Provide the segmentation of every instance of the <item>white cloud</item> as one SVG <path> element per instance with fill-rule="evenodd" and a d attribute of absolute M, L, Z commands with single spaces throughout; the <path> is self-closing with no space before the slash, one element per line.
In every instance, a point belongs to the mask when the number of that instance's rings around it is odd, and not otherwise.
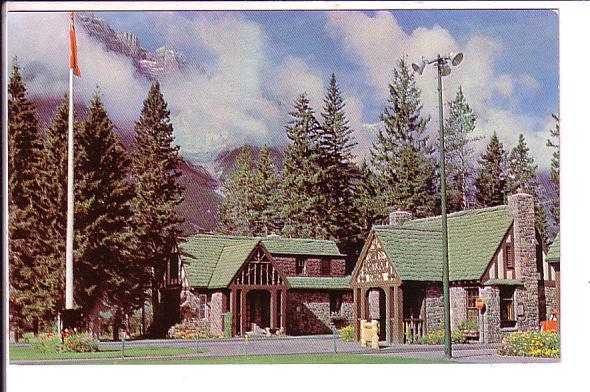
<path fill-rule="evenodd" d="M 431 59 L 437 55 L 460 51 L 464 52 L 464 61 L 457 67 L 453 69 L 452 74 L 444 79 L 444 102 L 452 101 L 460 83 L 470 105 L 479 118 L 477 134 L 488 136 L 496 130 L 510 149 L 520 133 L 524 134 L 540 168 L 548 168 L 550 152 L 543 147 L 548 128 L 546 118 L 530 118 L 516 111 L 515 88 L 523 88 L 533 91 L 538 88 L 538 82 L 529 75 L 496 74 L 494 65 L 503 48 L 500 42 L 484 35 L 473 35 L 463 43 L 458 42 L 448 31 L 437 25 L 432 28 L 420 27 L 408 34 L 404 31 L 391 13 L 382 11 L 372 16 L 359 12 L 341 12 L 329 14 L 326 28 L 335 41 L 340 42 L 346 53 L 365 70 L 368 79 L 375 91 L 376 97 L 384 102 L 387 95 L 387 86 L 394 68 L 401 57 L 407 56 L 410 62 L 418 60 L 422 56 Z M 432 116 L 428 129 L 433 138 L 438 130 L 438 101 L 436 83 L 436 70 L 429 65 L 422 76 L 417 77 L 417 85 L 422 90 L 423 114 Z M 367 145 L 376 137 L 367 130 L 376 130 L 377 123 L 358 133 L 359 141 Z M 480 151 L 486 143 L 482 141 L 478 147 Z M 502 107 L 499 98 L 505 98 Z M 368 137 L 366 141 L 359 140 Z"/>

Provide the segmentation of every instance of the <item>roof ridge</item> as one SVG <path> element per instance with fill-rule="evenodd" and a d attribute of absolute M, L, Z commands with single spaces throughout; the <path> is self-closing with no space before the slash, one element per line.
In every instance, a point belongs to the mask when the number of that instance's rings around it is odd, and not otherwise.
<path fill-rule="evenodd" d="M 435 233 L 439 234 L 442 233 L 442 229 L 440 230 L 433 230 L 420 228 L 408 227 L 393 225 L 375 225 L 374 224 L 373 229 L 380 230 L 392 230 L 390 231 L 399 230 L 416 231 L 420 232 Z"/>
<path fill-rule="evenodd" d="M 264 241 L 265 240 L 278 240 L 301 241 L 311 241 L 315 242 L 336 243 L 332 240 L 323 239 L 305 238 L 279 237 L 274 237 L 252 236 L 224 235 L 225 234 L 208 234 L 203 233 L 199 234 L 193 234 L 184 238 L 192 238 L 196 237 L 203 238 L 233 239 L 254 240 Z"/>
<path fill-rule="evenodd" d="M 497 206 L 475 209 L 459 211 L 447 214 L 447 218 L 451 218 L 471 214 L 478 214 L 482 213 L 489 212 L 496 210 L 506 209 L 509 206 L 505 205 L 501 205 Z M 422 222 L 431 220 L 440 219 L 443 215 L 438 215 L 434 216 L 422 218 L 413 219 L 407 222 L 409 223 L 414 222 Z"/>

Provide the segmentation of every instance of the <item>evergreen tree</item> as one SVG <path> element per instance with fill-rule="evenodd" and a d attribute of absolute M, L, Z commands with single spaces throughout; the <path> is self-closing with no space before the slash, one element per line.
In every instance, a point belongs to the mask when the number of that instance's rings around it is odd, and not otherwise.
<path fill-rule="evenodd" d="M 164 332 L 159 330 L 162 320 L 162 310 L 159 304 L 158 285 L 162 278 L 167 264 L 178 240 L 179 230 L 178 226 L 182 221 L 174 209 L 183 199 L 183 189 L 178 183 L 180 173 L 178 169 L 181 162 L 178 146 L 174 146 L 173 127 L 170 121 L 170 113 L 157 81 L 151 87 L 142 109 L 140 118 L 135 127 L 136 137 L 134 141 L 132 161 L 132 170 L 135 182 L 135 199 L 133 204 L 134 222 L 142 248 L 141 256 L 147 265 L 152 268 L 152 304 L 154 311 L 154 324 L 151 333 L 156 334 Z"/>
<path fill-rule="evenodd" d="M 288 147 L 285 158 L 282 185 L 283 197 L 282 220 L 284 221 L 283 234 L 290 237 L 321 238 L 326 238 L 329 234 L 323 227 L 321 222 L 325 217 L 325 212 L 321 210 L 321 198 L 326 196 L 321 195 L 320 181 L 322 177 L 321 168 L 319 164 L 320 154 L 318 144 L 320 127 L 306 94 L 301 94 L 295 101 L 295 110 L 290 113 L 291 119 L 286 128 L 288 137 L 291 142 Z"/>
<path fill-rule="evenodd" d="M 24 330 L 34 328 L 47 312 L 43 298 L 47 296 L 42 273 L 44 268 L 38 264 L 43 261 L 40 256 L 43 234 L 37 221 L 40 204 L 39 191 L 39 181 L 41 138 L 39 133 L 35 106 L 27 99 L 27 91 L 21 76 L 19 66 L 15 58 L 8 86 L 8 230 L 10 323 L 17 336 Z"/>
<path fill-rule="evenodd" d="M 254 230 L 255 234 L 265 236 L 271 234 L 277 234 L 282 226 L 280 220 L 281 197 L 280 188 L 280 180 L 276 169 L 271 157 L 271 149 L 266 145 L 261 151 L 258 159 L 254 173 L 254 209 L 256 213 L 254 221 Z"/>
<path fill-rule="evenodd" d="M 405 59 L 400 59 L 398 66 L 394 71 L 393 79 L 389 86 L 388 104 L 380 117 L 384 127 L 378 131 L 377 140 L 371 151 L 371 162 L 378 175 L 381 186 L 379 201 L 383 207 L 390 207 L 401 208 L 414 213 L 418 218 L 434 214 L 437 210 L 435 192 L 436 177 L 434 161 L 431 156 L 433 151 L 428 144 L 428 136 L 424 133 L 429 119 L 421 116 L 422 107 L 420 90 L 416 87 L 414 78 Z"/>
<path fill-rule="evenodd" d="M 495 132 L 491 138 L 486 150 L 481 156 L 475 182 L 477 203 L 482 207 L 490 207 L 504 204 L 507 193 L 506 174 L 506 153 L 501 142 Z"/>
<path fill-rule="evenodd" d="M 334 73 L 332 75 L 323 102 L 322 121 L 318 134 L 319 160 L 321 179 L 320 177 L 321 210 L 325 212 L 322 225 L 327 232 L 330 239 L 336 240 L 341 250 L 349 254 L 352 250 L 351 238 L 359 233 L 356 222 L 358 215 L 355 209 L 352 181 L 353 172 L 354 168 L 352 150 L 356 144 L 352 135 L 353 131 L 350 127 L 345 112 L 345 104 Z"/>
<path fill-rule="evenodd" d="M 116 312 L 127 311 L 138 308 L 141 304 L 148 282 L 148 268 L 135 254 L 140 248 L 132 222 L 132 211 L 133 189 L 129 179 L 129 160 L 120 139 L 113 131 L 114 126 L 108 117 L 98 93 L 95 93 L 91 101 L 87 119 L 82 124 L 76 136 L 79 144 L 75 175 L 75 260 L 74 269 L 76 302 L 92 320 L 98 317 L 98 310 L 105 306 L 113 306 Z"/>
<path fill-rule="evenodd" d="M 241 150 L 236 161 L 236 170 L 232 172 L 224 185 L 226 197 L 222 203 L 220 210 L 220 225 L 221 231 L 227 234 L 237 235 L 252 236 L 258 234 L 256 224 L 259 219 L 258 215 L 260 211 L 255 210 L 257 186 L 255 173 L 256 165 L 251 146 L 244 146 Z"/>
<path fill-rule="evenodd" d="M 540 233 L 543 240 L 546 242 L 547 238 L 547 226 L 545 210 L 541 200 L 542 194 L 541 194 L 536 172 L 537 168 L 532 157 L 523 134 L 520 133 L 518 143 L 511 152 L 509 157 L 508 174 L 508 183 L 507 188 L 510 193 L 520 190 L 526 193 L 533 195 L 535 199 L 535 214 L 536 226 Z"/>
<path fill-rule="evenodd" d="M 554 149 L 551 161 L 550 179 L 554 186 L 557 196 L 557 198 L 552 202 L 551 213 L 555 227 L 559 230 L 560 222 L 560 143 L 560 119 L 556 114 L 552 114 L 552 116 L 555 121 L 555 128 L 550 130 L 550 137 L 556 140 L 548 139 L 547 142 L 547 146 Z"/>
<path fill-rule="evenodd" d="M 447 207 L 449 212 L 459 211 L 469 209 L 471 205 L 473 197 L 473 189 L 474 169 L 471 164 L 473 151 L 470 143 L 482 139 L 480 138 L 471 136 L 475 128 L 477 117 L 473 112 L 466 100 L 461 87 L 459 87 L 455 99 L 449 103 L 449 115 L 446 121 L 445 130 L 446 182 L 448 196 Z"/>

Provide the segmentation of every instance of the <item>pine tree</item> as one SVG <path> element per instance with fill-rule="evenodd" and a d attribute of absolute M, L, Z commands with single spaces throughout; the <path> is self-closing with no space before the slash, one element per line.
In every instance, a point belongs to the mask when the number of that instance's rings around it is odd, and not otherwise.
<path fill-rule="evenodd" d="M 556 114 L 552 114 L 552 116 L 555 121 L 555 128 L 550 130 L 550 137 L 556 140 L 548 139 L 547 142 L 547 147 L 553 148 L 554 150 L 551 161 L 550 179 L 554 186 L 557 197 L 553 200 L 551 208 L 551 213 L 555 227 L 559 230 L 560 222 L 560 139 L 560 119 Z"/>
<path fill-rule="evenodd" d="M 384 127 L 378 131 L 377 140 L 371 151 L 371 162 L 378 175 L 381 188 L 379 199 L 383 208 L 388 207 L 404 208 L 418 217 L 430 216 L 437 211 L 436 206 L 435 190 L 436 178 L 434 161 L 431 156 L 432 148 L 428 144 L 428 136 L 424 133 L 429 119 L 421 116 L 422 107 L 420 90 L 416 87 L 414 78 L 405 59 L 400 59 L 398 66 L 394 71 L 393 79 L 389 86 L 388 104 L 380 117 Z"/>
<path fill-rule="evenodd" d="M 116 313 L 124 309 L 128 311 L 139 307 L 148 284 L 147 267 L 135 255 L 140 248 L 132 223 L 132 211 L 133 189 L 129 179 L 129 158 L 119 138 L 114 132 L 114 124 L 109 120 L 98 92 L 92 98 L 87 119 L 82 123 L 76 136 L 79 144 L 79 148 L 75 171 L 75 260 L 74 269 L 76 302 L 92 320 L 98 317 L 98 310 L 104 306 L 113 306 Z"/>
<path fill-rule="evenodd" d="M 336 240 L 340 248 L 348 254 L 352 250 L 350 240 L 355 234 L 359 234 L 356 223 L 358 215 L 355 210 L 352 181 L 354 167 L 352 149 L 356 144 L 353 139 L 353 131 L 350 127 L 345 112 L 345 103 L 337 83 L 335 74 L 332 74 L 323 102 L 322 120 L 318 135 L 319 161 L 321 177 L 320 179 L 321 209 L 324 213 L 322 224 L 328 234 L 328 238 Z"/>
<path fill-rule="evenodd" d="M 35 106 L 27 99 L 27 91 L 21 76 L 19 66 L 15 58 L 8 86 L 8 229 L 10 325 L 18 336 L 23 330 L 34 328 L 36 323 L 45 317 L 46 311 L 44 299 L 47 295 L 44 285 L 43 268 L 39 268 L 41 249 L 43 234 L 37 222 L 40 203 L 39 194 L 39 182 L 41 138 L 39 133 Z"/>
<path fill-rule="evenodd" d="M 224 185 L 226 196 L 220 209 L 220 225 L 221 231 L 227 234 L 237 235 L 252 236 L 258 234 L 256 224 L 259 219 L 258 214 L 260 212 L 255 210 L 257 186 L 255 174 L 256 165 L 251 147 L 247 145 L 241 149 L 236 161 L 236 170 L 231 173 Z"/>
<path fill-rule="evenodd" d="M 291 119 L 286 128 L 288 137 L 291 142 L 288 147 L 285 158 L 282 184 L 283 196 L 282 220 L 284 221 L 283 234 L 290 237 L 325 238 L 329 235 L 322 226 L 321 222 L 325 215 L 321 208 L 320 180 L 322 177 L 321 168 L 318 163 L 320 156 L 318 147 L 319 125 L 306 94 L 301 94 L 295 101 L 295 110 L 290 113 Z"/>
<path fill-rule="evenodd" d="M 524 135 L 520 133 L 518 142 L 509 155 L 508 174 L 508 182 L 507 189 L 511 193 L 519 190 L 532 195 L 535 197 L 535 214 L 536 226 L 543 240 L 547 242 L 547 226 L 545 210 L 541 200 L 542 196 L 537 178 L 537 166 L 534 162 L 534 158 L 530 154 Z"/>
<path fill-rule="evenodd" d="M 132 170 L 135 183 L 135 199 L 133 204 L 134 222 L 142 248 L 141 258 L 152 268 L 152 304 L 154 311 L 154 324 L 152 330 L 154 334 L 162 333 L 158 329 L 162 320 L 162 312 L 158 298 L 158 285 L 163 276 L 167 262 L 171 257 L 180 232 L 178 226 L 183 221 L 174 210 L 183 199 L 183 189 L 178 183 L 180 173 L 178 169 L 181 162 L 178 146 L 173 145 L 173 127 L 170 121 L 170 113 L 157 81 L 151 87 L 142 109 L 140 118 L 135 126 L 136 136 L 133 147 Z"/>
<path fill-rule="evenodd" d="M 260 153 L 254 173 L 254 210 L 257 212 L 254 220 L 254 234 L 265 236 L 271 234 L 277 234 L 281 228 L 280 215 L 281 202 L 280 181 L 277 171 L 271 157 L 271 151 L 268 146 L 264 146 Z"/>
<path fill-rule="evenodd" d="M 475 182 L 477 203 L 482 207 L 490 207 L 504 204 L 507 195 L 506 172 L 506 153 L 501 142 L 495 132 L 491 138 L 486 150 L 481 156 Z"/>
<path fill-rule="evenodd" d="M 481 139 L 480 137 L 473 137 L 471 136 L 475 128 L 477 117 L 473 112 L 466 100 L 461 87 L 459 87 L 455 99 L 449 103 L 449 115 L 446 121 L 445 131 L 446 182 L 448 199 L 447 206 L 449 212 L 465 210 L 470 208 L 473 198 L 473 189 L 474 169 L 471 164 L 473 152 L 471 143 Z"/>

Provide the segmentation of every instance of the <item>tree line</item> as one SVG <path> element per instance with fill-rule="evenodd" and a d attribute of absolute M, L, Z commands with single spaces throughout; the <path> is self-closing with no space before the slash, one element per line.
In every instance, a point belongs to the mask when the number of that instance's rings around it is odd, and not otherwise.
<path fill-rule="evenodd" d="M 385 107 L 380 117 L 380 127 L 367 160 L 357 163 L 351 151 L 356 143 L 346 115 L 346 104 L 334 74 L 330 77 L 319 116 L 315 112 L 307 95 L 303 93 L 295 100 L 286 129 L 289 142 L 280 171 L 270 158 L 270 150 L 267 145 L 256 160 L 250 147 L 243 148 L 237 160 L 237 169 L 224 184 L 225 198 L 220 208 L 220 231 L 227 234 L 263 236 L 273 234 L 291 237 L 321 238 L 335 240 L 343 252 L 349 255 L 349 271 L 353 266 L 368 232 L 374 223 L 387 223 L 387 212 L 392 208 L 412 212 L 416 218 L 440 215 L 440 175 L 437 158 L 438 140 L 431 140 L 425 130 L 431 118 L 422 114 L 421 92 L 406 60 L 401 58 L 394 70 Z M 454 99 L 447 104 L 445 131 L 447 210 L 453 212 L 505 204 L 509 195 L 518 190 L 532 194 L 535 198 L 536 224 L 545 242 L 549 240 L 547 214 L 543 205 L 545 198 L 538 181 L 537 168 L 524 136 L 520 133 L 517 145 L 508 152 L 495 132 L 490 138 L 485 150 L 479 157 L 475 157 L 474 146 L 483 137 L 476 134 L 477 117 L 468 103 L 460 86 Z M 550 179 L 559 191 L 559 118 L 554 114 L 555 128 L 551 130 L 547 146 L 554 149 Z M 559 200 L 551 206 L 550 214 L 555 227 L 559 226 Z"/>
<path fill-rule="evenodd" d="M 80 308 L 96 332 L 99 312 L 110 311 L 114 316 L 116 333 L 123 318 L 142 306 L 151 294 L 155 322 L 158 316 L 158 286 L 179 235 L 178 224 L 183 222 L 174 209 L 182 200 L 182 190 L 178 183 L 180 158 L 179 147 L 173 145 L 173 131 L 169 112 L 157 82 L 150 89 L 135 127 L 136 135 L 130 152 L 124 148 L 104 107 L 100 92 L 96 91 L 91 100 L 86 118 L 75 122 L 75 193 L 74 296 L 76 306 Z M 8 166 L 10 325 L 17 335 L 23 331 L 46 329 L 53 323 L 64 304 L 67 158 L 68 111 L 68 96 L 64 97 L 44 132 L 40 131 L 35 108 L 28 97 L 19 66 L 15 59 L 8 87 Z"/>
<path fill-rule="evenodd" d="M 254 236 L 276 235 L 335 240 L 342 252 L 349 255 L 348 270 L 352 268 L 369 230 L 374 224 L 385 223 L 390 208 L 410 211 L 416 217 L 440 215 L 440 184 L 436 153 L 438 141 L 430 139 L 425 130 L 431 118 L 422 114 L 421 92 L 405 59 L 400 59 L 394 69 L 377 136 L 367 159 L 357 163 L 352 151 L 356 143 L 346 112 L 346 104 L 335 75 L 331 75 L 318 116 L 305 92 L 296 98 L 285 129 L 289 141 L 280 171 L 271 156 L 271 149 L 266 146 L 256 158 L 251 148 L 243 148 L 234 171 L 223 185 L 225 198 L 220 206 L 219 233 Z M 99 90 L 92 97 L 86 118 L 75 122 L 75 302 L 94 323 L 101 311 L 108 310 L 114 314 L 115 324 L 149 300 L 154 310 L 154 329 L 161 323 L 159 284 L 179 238 L 181 218 L 174 209 L 183 199 L 183 190 L 178 183 L 181 158 L 174 142 L 170 113 L 157 82 L 152 85 L 135 126 L 136 136 L 129 152 L 123 146 L 106 111 Z M 10 325 L 15 332 L 40 329 L 54 321 L 64 302 L 68 107 L 67 96 L 56 109 L 50 124 L 41 132 L 34 107 L 29 98 L 16 60 L 8 83 L 8 173 Z M 477 120 L 460 86 L 453 100 L 447 103 L 448 113 L 445 123 L 448 212 L 505 204 L 507 196 L 518 188 L 535 196 L 536 224 L 547 241 L 547 221 L 535 163 L 523 135 L 509 152 L 494 132 L 482 154 L 475 158 L 474 145 L 481 137 L 475 135 Z M 546 146 L 553 149 L 550 178 L 559 193 L 559 119 L 557 115 Z M 559 224 L 559 199 L 551 205 L 550 212 L 556 228 Z"/>

